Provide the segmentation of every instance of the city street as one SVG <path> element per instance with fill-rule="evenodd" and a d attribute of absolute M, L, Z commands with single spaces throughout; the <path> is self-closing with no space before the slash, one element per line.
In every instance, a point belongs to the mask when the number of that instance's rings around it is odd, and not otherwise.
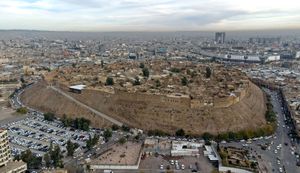
<path fill-rule="evenodd" d="M 291 127 L 285 124 L 286 117 L 283 113 L 283 110 L 281 105 L 281 101 L 279 98 L 277 93 L 272 91 L 267 90 L 265 91 L 271 95 L 271 99 L 273 106 L 274 112 L 276 113 L 278 122 L 278 126 L 275 134 L 269 137 L 262 138 L 249 140 L 244 142 L 233 142 L 220 145 L 225 146 L 242 147 L 246 149 L 249 149 L 254 156 L 257 156 L 261 171 L 264 172 L 276 172 L 296 173 L 300 172 L 300 167 L 297 167 L 296 163 L 299 151 L 299 144 L 292 141 L 288 134 L 289 134 Z M 260 147 L 263 145 L 267 146 L 265 150 Z"/>

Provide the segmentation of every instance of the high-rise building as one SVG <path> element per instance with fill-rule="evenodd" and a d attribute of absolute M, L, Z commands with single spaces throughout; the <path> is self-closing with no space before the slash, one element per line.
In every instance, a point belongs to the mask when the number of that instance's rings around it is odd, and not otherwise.
<path fill-rule="evenodd" d="M 9 145 L 7 131 L 6 129 L 0 129 L 0 172 L 3 173 L 24 173 L 27 169 L 27 165 L 25 162 L 21 161 L 12 161 L 11 156 L 11 151 Z"/>
<path fill-rule="evenodd" d="M 215 35 L 215 42 L 219 44 L 224 44 L 225 42 L 225 32 L 216 32 Z"/>
<path fill-rule="evenodd" d="M 0 167 L 6 165 L 9 160 L 10 162 L 10 156 L 11 154 L 8 141 L 7 130 L 4 129 L 0 129 Z"/>

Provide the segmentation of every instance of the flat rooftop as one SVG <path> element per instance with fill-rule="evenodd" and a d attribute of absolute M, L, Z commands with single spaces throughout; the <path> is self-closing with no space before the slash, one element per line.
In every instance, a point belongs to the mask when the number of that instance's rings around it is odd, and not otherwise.
<path fill-rule="evenodd" d="M 142 143 L 128 142 L 124 144 L 117 144 L 113 146 L 108 150 L 102 154 L 97 158 L 92 160 L 91 163 L 91 164 L 98 165 L 135 165 L 139 159 L 141 150 L 142 148 Z"/>
<path fill-rule="evenodd" d="M 11 171 L 19 170 L 21 168 L 22 168 L 21 170 L 23 170 L 25 166 L 27 169 L 27 164 L 25 162 L 21 161 L 9 161 L 6 166 L 1 167 L 0 170 L 1 173 L 5 173 Z"/>
<path fill-rule="evenodd" d="M 75 85 L 68 87 L 71 89 L 79 90 L 82 90 L 87 86 L 85 85 Z"/>

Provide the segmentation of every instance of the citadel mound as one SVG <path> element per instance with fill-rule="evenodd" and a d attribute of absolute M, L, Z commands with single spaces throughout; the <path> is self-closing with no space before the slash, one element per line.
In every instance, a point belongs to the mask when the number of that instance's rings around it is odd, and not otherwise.
<path fill-rule="evenodd" d="M 91 119 L 94 126 L 101 127 L 105 127 L 112 124 L 105 120 L 96 116 L 92 113 L 77 105 L 55 91 L 47 86 L 52 85 L 63 90 L 63 91 L 77 100 L 130 126 L 148 130 L 160 129 L 173 134 L 177 129 L 181 128 L 190 134 L 200 134 L 206 132 L 217 134 L 223 132 L 258 128 L 266 123 L 264 116 L 266 110 L 264 94 L 258 87 L 249 81 L 245 74 L 236 69 L 217 64 L 196 64 L 186 61 L 181 62 L 177 61 L 168 61 L 156 60 L 154 61 L 148 61 L 141 64 L 135 61 L 125 62 L 119 62 L 106 65 L 88 64 L 58 69 L 47 74 L 44 80 L 26 90 L 22 96 L 23 102 L 28 105 L 44 111 L 51 111 L 61 116 L 65 114 L 68 116 L 85 117 Z M 83 84 L 88 86 L 81 94 L 72 93 L 68 91 L 68 85 Z"/>

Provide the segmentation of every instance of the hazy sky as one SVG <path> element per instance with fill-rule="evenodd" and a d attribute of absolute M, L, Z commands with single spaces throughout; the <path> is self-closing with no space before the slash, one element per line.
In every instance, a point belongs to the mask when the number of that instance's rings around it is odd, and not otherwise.
<path fill-rule="evenodd" d="M 0 0 L 0 29 L 23 29 L 46 30 L 83 31 L 160 31 L 203 30 L 233 30 L 266 29 L 300 28 L 300 4 L 299 0 Z"/>

